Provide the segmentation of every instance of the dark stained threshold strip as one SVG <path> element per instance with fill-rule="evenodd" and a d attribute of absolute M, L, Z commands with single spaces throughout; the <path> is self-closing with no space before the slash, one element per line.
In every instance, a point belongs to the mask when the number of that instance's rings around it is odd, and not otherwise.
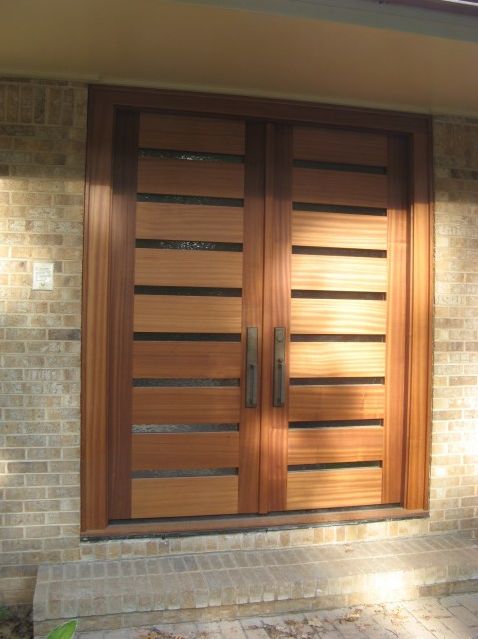
<path fill-rule="evenodd" d="M 375 292 L 337 291 L 327 291 L 305 290 L 300 290 L 296 289 L 291 292 L 291 298 L 318 299 L 340 299 L 347 300 L 345 299 L 354 300 L 386 300 L 386 293 Z"/>
<path fill-rule="evenodd" d="M 364 335 L 358 334 L 292 334 L 290 338 L 291 342 L 380 342 L 384 343 L 386 339 L 385 335 L 380 335 L 366 334 Z"/>
<path fill-rule="evenodd" d="M 135 248 L 158 249 L 192 250 L 197 251 L 213 251 L 236 252 L 242 252 L 243 248 L 242 243 L 211 242 L 190 240 L 137 239 L 135 243 Z"/>
<path fill-rule="evenodd" d="M 289 428 L 293 429 L 296 428 L 311 428 L 315 429 L 326 428 L 360 427 L 383 427 L 383 419 L 356 419 L 358 420 L 316 421 L 297 421 L 289 423 Z"/>
<path fill-rule="evenodd" d="M 386 167 L 380 166 L 366 165 L 343 163 L 338 163 L 308 160 L 295 159 L 293 162 L 293 167 L 300 168 L 336 171 L 362 173 L 386 175 L 387 171 Z"/>
<path fill-rule="evenodd" d="M 220 423 L 216 424 L 212 423 L 204 423 L 199 424 L 154 424 L 132 425 L 132 434 L 155 433 L 171 433 L 176 434 L 194 432 L 237 432 L 239 429 L 239 424 L 235 423 Z"/>
<path fill-rule="evenodd" d="M 173 159 L 189 161 L 203 161 L 223 163 L 244 164 L 244 156 L 231 154 L 217 153 L 209 153 L 193 151 L 182 151 L 166 149 L 142 148 L 138 148 L 138 158 L 148 158 Z"/>
<path fill-rule="evenodd" d="M 348 506 L 333 508 L 311 509 L 280 511 L 272 511 L 265 515 L 250 514 L 218 515 L 154 518 L 139 518 L 134 520 L 134 524 L 165 524 L 183 522 L 195 522 L 212 521 L 217 522 L 217 531 L 232 532 L 230 527 L 221 528 L 221 522 L 230 520 L 232 516 L 237 521 L 257 520 L 259 516 L 263 522 L 260 526 L 256 524 L 249 530 L 256 531 L 269 531 L 268 519 L 284 515 L 284 521 L 277 530 L 303 528 L 303 524 L 296 524 L 286 523 L 288 518 L 292 519 L 297 516 L 308 515 L 321 515 L 326 514 L 331 520 L 335 514 L 350 513 L 350 519 L 340 518 L 340 525 L 349 521 L 355 523 L 367 523 L 394 520 L 388 514 L 384 517 L 381 512 L 393 508 L 399 510 L 399 519 L 420 519 L 428 516 L 426 512 L 415 513 L 411 515 L 403 511 L 400 503 L 372 504 L 371 505 L 357 506 Z M 144 533 L 144 532 L 128 535 L 128 538 L 151 538 L 187 537 L 200 534 L 208 534 L 203 532 L 175 532 Z M 79 538 L 84 542 L 93 543 L 110 539 L 114 540 L 119 537 L 111 535 L 95 537 L 85 536 Z M 114 530 L 114 526 L 131 524 L 131 519 L 119 520 L 110 520 L 109 524 Z M 352 513 L 367 512 L 367 517 L 357 519 Z M 236 532 L 243 532 L 245 528 L 237 527 Z M 376 516 L 370 517 L 371 511 L 375 512 Z"/>
<path fill-rule="evenodd" d="M 244 200 L 241 198 L 231 198 L 203 196 L 189 196 L 177 194 L 165 194 L 143 193 L 137 193 L 137 202 L 151 202 L 173 204 L 188 204 L 210 206 L 219 206 L 238 207 L 242 208 L 244 205 Z"/>
<path fill-rule="evenodd" d="M 293 245 L 292 248 L 292 254 L 317 255 L 332 256 L 355 257 L 380 258 L 387 258 L 387 251 L 383 250 L 359 249 L 338 248 L 301 246 Z"/>
<path fill-rule="evenodd" d="M 162 286 L 150 286 L 136 285 L 133 292 L 137 295 L 156 295 L 193 296 L 233 297 L 241 297 L 242 289 L 238 288 L 201 287 L 184 287 Z"/>
<path fill-rule="evenodd" d="M 189 388 L 204 387 L 239 387 L 239 379 L 204 379 L 188 378 L 184 379 L 178 378 L 150 379 L 138 378 L 133 380 L 133 387 L 185 387 Z"/>
<path fill-rule="evenodd" d="M 288 466 L 288 472 L 298 472 L 322 470 L 342 469 L 361 468 L 373 468 L 382 467 L 382 461 L 373 461 L 371 462 L 368 461 L 364 462 L 360 462 L 326 463 L 318 464 L 296 465 Z"/>
<path fill-rule="evenodd" d="M 241 342 L 241 335 L 238 333 L 184 333 L 162 332 L 135 332 L 133 336 L 135 341 L 202 341 L 225 342 Z"/>
<path fill-rule="evenodd" d="M 358 214 L 366 215 L 383 216 L 387 216 L 387 210 L 383 208 L 347 206 L 343 205 L 335 205 L 323 203 L 312 203 L 294 202 L 292 207 L 294 211 L 322 212 L 331 213 Z"/>
<path fill-rule="evenodd" d="M 315 386 L 348 385 L 382 385 L 386 382 L 384 377 L 325 377 L 321 378 L 290 378 L 290 386 Z"/>
<path fill-rule="evenodd" d="M 156 470 L 136 471 L 132 473 L 132 479 L 145 478 L 159 478 L 194 477 L 223 476 L 231 476 L 238 475 L 238 468 L 218 468 L 216 469 L 190 469 L 184 470 L 180 469 L 176 470 Z"/>

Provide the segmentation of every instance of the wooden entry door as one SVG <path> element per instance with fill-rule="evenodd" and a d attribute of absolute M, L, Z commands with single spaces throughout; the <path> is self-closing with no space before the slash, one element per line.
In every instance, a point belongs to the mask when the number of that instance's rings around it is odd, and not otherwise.
<path fill-rule="evenodd" d="M 269 137 L 274 156 L 270 164 L 266 213 L 265 253 L 264 374 L 262 417 L 263 440 L 261 508 L 265 511 L 314 509 L 401 503 L 403 496 L 407 343 L 409 231 L 406 141 L 398 136 L 301 126 L 270 126 Z M 286 348 L 276 342 L 278 329 L 284 331 Z"/>
<path fill-rule="evenodd" d="M 111 334 L 118 338 L 111 352 L 110 477 L 110 510 L 112 519 L 181 517 L 249 513 L 258 511 L 260 408 L 256 398 L 260 364 L 260 328 L 262 321 L 262 284 L 264 188 L 264 143 L 262 126 L 232 119 L 125 112 L 118 114 L 116 159 L 116 237 L 113 242 L 111 307 L 118 309 L 112 316 Z M 243 402 L 246 375 L 253 401 Z M 247 347 L 252 354 L 246 362 Z"/>
<path fill-rule="evenodd" d="M 410 318 L 427 320 L 410 301 L 418 251 L 412 240 L 425 216 L 410 208 L 410 145 L 408 135 L 352 127 L 271 121 L 262 114 L 241 119 L 235 111 L 224 118 L 213 113 L 190 114 L 127 106 L 114 109 L 112 156 L 110 227 L 101 226 L 100 206 L 89 196 L 96 223 L 108 236 L 106 324 L 94 340 L 89 332 L 85 360 L 95 359 L 91 344 L 106 344 L 107 455 L 105 500 L 98 507 L 111 526 L 129 520 L 153 520 L 178 530 L 208 521 L 207 526 L 234 516 L 411 503 L 411 475 L 423 472 L 409 451 L 418 439 L 407 399 L 420 390 L 411 383 L 411 360 L 422 361 L 410 347 Z M 95 399 L 92 384 L 87 380 L 88 397 Z M 87 414 L 88 433 L 92 433 L 93 418 Z M 100 180 L 91 193 L 100 193 Z"/>

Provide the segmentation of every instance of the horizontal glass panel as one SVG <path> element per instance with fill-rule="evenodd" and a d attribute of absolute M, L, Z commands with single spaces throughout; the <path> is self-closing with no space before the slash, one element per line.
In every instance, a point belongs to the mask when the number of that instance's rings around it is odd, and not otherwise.
<path fill-rule="evenodd" d="M 214 197 L 206 196 L 187 195 L 171 194 L 165 194 L 143 193 L 137 193 L 137 202 L 152 202 L 182 204 L 190 204 L 210 206 L 222 206 L 243 207 L 245 201 L 241 198 Z"/>
<path fill-rule="evenodd" d="M 135 294 L 140 295 L 166 295 L 189 296 L 237 297 L 241 297 L 242 289 L 238 288 L 206 287 L 180 287 L 135 285 L 134 290 Z"/>
<path fill-rule="evenodd" d="M 177 378 L 151 379 L 133 379 L 133 386 L 136 387 L 235 387 L 239 386 L 239 379 L 185 379 Z"/>
<path fill-rule="evenodd" d="M 201 161 L 235 163 L 241 164 L 244 163 L 244 157 L 241 155 L 218 153 L 208 153 L 193 151 L 181 151 L 165 149 L 139 148 L 138 153 L 138 157 L 155 157 L 169 159 L 176 159 L 188 161 Z"/>
<path fill-rule="evenodd" d="M 322 212 L 353 214 L 358 214 L 380 216 L 386 216 L 388 211 L 384 208 L 366 207 L 347 205 L 338 205 L 323 203 L 313 203 L 301 202 L 295 201 L 292 205 L 293 210 L 297 211 Z"/>
<path fill-rule="evenodd" d="M 320 161 L 295 159 L 297 160 L 293 160 L 293 166 L 297 168 L 302 168 L 339 171 L 379 174 L 385 175 L 387 172 L 386 167 L 355 164 L 326 162 Z"/>

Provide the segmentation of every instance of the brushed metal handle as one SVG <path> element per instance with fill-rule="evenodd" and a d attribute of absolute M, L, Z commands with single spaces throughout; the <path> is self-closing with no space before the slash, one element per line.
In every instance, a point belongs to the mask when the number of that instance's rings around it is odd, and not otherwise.
<path fill-rule="evenodd" d="M 246 333 L 246 379 L 245 406 L 248 408 L 257 408 L 257 377 L 258 373 L 257 368 L 258 338 L 258 331 L 257 327 L 248 327 Z"/>
<path fill-rule="evenodd" d="M 273 387 L 273 407 L 283 407 L 285 404 L 285 375 L 286 371 L 285 352 L 285 346 L 286 330 L 282 327 L 274 327 L 274 364 Z"/>

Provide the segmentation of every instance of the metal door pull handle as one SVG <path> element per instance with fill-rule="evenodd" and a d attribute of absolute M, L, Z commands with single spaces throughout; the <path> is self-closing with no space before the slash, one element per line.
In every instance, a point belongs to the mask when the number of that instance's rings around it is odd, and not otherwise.
<path fill-rule="evenodd" d="M 274 364 L 273 387 L 273 407 L 283 407 L 285 404 L 285 375 L 286 371 L 285 360 L 285 340 L 286 332 L 284 327 L 276 327 L 274 330 Z"/>
<path fill-rule="evenodd" d="M 246 333 L 246 379 L 245 406 L 248 408 L 257 408 L 257 363 L 258 341 L 258 331 L 257 327 L 248 327 Z"/>

